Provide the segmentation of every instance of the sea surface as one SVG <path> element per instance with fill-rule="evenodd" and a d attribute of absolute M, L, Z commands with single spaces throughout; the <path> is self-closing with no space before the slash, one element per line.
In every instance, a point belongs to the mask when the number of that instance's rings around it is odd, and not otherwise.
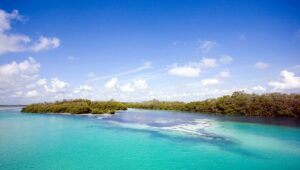
<path fill-rule="evenodd" d="M 220 116 L 215 116 L 207 114 L 134 109 L 118 112 L 114 115 L 93 116 L 89 115 L 69 115 L 20 113 L 20 108 L 14 107 L 1 107 L 0 112 L 0 170 L 66 170 L 70 169 L 91 170 L 178 170 L 281 170 L 300 170 L 300 123 L 299 119 L 251 118 Z"/>

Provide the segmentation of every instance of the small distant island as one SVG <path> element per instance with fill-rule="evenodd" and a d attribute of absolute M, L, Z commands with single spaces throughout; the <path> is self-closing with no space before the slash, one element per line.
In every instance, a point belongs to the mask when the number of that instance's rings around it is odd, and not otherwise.
<path fill-rule="evenodd" d="M 140 102 L 118 102 L 113 100 L 109 101 L 93 101 L 82 99 L 58 101 L 53 103 L 46 103 L 32 104 L 27 106 L 22 109 L 22 112 L 41 113 L 63 113 L 82 114 L 87 113 L 98 114 L 109 113 L 113 114 L 118 110 L 127 110 L 127 108 L 135 108 L 159 110 L 169 110 L 191 112 L 208 113 L 230 115 L 265 117 L 291 117 L 300 118 L 300 94 L 293 94 L 273 93 L 257 95 L 258 94 L 248 94 L 242 91 L 237 91 L 232 93 L 232 95 L 228 95 L 213 99 L 209 99 L 202 101 L 196 101 L 187 103 L 178 101 L 161 101 L 155 100 Z"/>
<path fill-rule="evenodd" d="M 120 110 L 127 110 L 127 106 L 124 104 L 120 102 L 112 101 L 92 101 L 84 99 L 76 99 L 74 100 L 67 100 L 59 101 L 52 103 L 42 103 L 32 104 L 22 108 L 21 112 L 34 113 L 61 113 L 82 114 L 90 113 L 94 114 L 102 114 L 106 113 L 113 114 L 117 111 Z"/>

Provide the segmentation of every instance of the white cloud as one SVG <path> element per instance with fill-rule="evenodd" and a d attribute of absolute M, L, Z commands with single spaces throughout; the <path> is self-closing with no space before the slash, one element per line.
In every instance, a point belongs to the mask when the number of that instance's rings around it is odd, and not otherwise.
<path fill-rule="evenodd" d="M 271 66 L 267 63 L 263 62 L 257 62 L 255 65 L 256 68 L 259 69 L 266 69 L 270 67 Z"/>
<path fill-rule="evenodd" d="M 208 86 L 217 85 L 223 83 L 226 78 L 230 77 L 230 72 L 226 70 L 222 71 L 214 78 L 210 78 L 204 79 L 201 81 L 201 83 L 203 86 Z"/>
<path fill-rule="evenodd" d="M 0 55 L 12 52 L 32 51 L 39 51 L 45 49 L 49 49 L 58 47 L 60 43 L 59 44 L 59 39 L 55 37 L 53 38 L 49 38 L 41 36 L 39 40 L 35 43 L 32 46 L 31 42 L 31 38 L 30 37 L 26 35 L 9 33 L 11 29 L 11 21 L 14 20 L 20 20 L 23 18 L 22 17 L 17 10 L 14 10 L 10 13 L 5 12 L 5 11 L 0 9 Z"/>
<path fill-rule="evenodd" d="M 201 82 L 202 85 L 204 86 L 215 85 L 220 84 L 220 81 L 219 80 L 215 78 L 210 78 L 212 79 L 203 79 Z"/>
<path fill-rule="evenodd" d="M 148 85 L 146 81 L 147 80 L 141 79 L 137 80 L 136 79 L 133 83 L 133 86 L 138 89 L 144 89 L 148 88 Z"/>
<path fill-rule="evenodd" d="M 81 97 L 86 97 L 92 94 L 94 89 L 92 89 L 94 88 L 88 85 L 82 85 L 80 86 L 74 90 L 75 93 L 80 95 L 80 97 L 83 96 Z"/>
<path fill-rule="evenodd" d="M 218 60 L 217 60 L 214 58 L 203 57 L 200 62 L 191 62 L 185 65 L 181 66 L 179 66 L 176 64 L 172 66 L 168 69 L 168 73 L 171 75 L 189 77 L 195 77 L 199 76 L 202 69 L 209 68 L 213 68 L 218 66 Z M 229 60 L 228 58 L 224 60 Z"/>
<path fill-rule="evenodd" d="M 36 62 L 33 58 L 29 57 L 28 59 L 18 63 L 14 61 L 12 63 L 8 64 L 0 65 L 0 78 L 1 76 L 0 83 L 0 90 L 11 90 L 16 88 L 20 88 L 26 85 L 38 76 L 38 73 L 40 68 L 40 64 Z"/>
<path fill-rule="evenodd" d="M 233 60 L 233 58 L 232 57 L 227 55 L 224 55 L 220 57 L 219 62 L 223 64 L 227 64 L 232 62 Z"/>
<path fill-rule="evenodd" d="M 26 49 L 26 44 L 31 41 L 29 37 L 24 35 L 7 35 L 3 33 L 0 32 L 0 55 L 3 54 L 11 52 L 18 52 L 25 51 Z"/>
<path fill-rule="evenodd" d="M 218 63 L 217 65 L 217 60 L 213 58 L 209 58 L 205 57 L 203 58 L 202 58 L 201 62 L 201 66 L 204 67 L 217 67 Z"/>
<path fill-rule="evenodd" d="M 0 55 L 3 54 L 10 52 L 18 52 L 26 50 L 26 48 L 25 44 L 29 43 L 31 40 L 28 36 L 24 35 L 12 34 L 8 34 L 7 31 L 9 31 L 11 28 L 11 21 L 14 20 L 19 20 L 22 18 L 18 11 L 17 10 L 13 10 L 12 13 L 8 13 L 0 9 Z"/>
<path fill-rule="evenodd" d="M 273 81 L 269 82 L 269 85 L 273 87 L 275 89 L 283 90 L 294 89 L 299 89 L 300 87 L 300 77 L 294 76 L 296 75 L 292 72 L 286 71 L 288 70 L 282 70 L 280 74 L 283 79 L 281 80 L 283 81 Z"/>
<path fill-rule="evenodd" d="M 265 92 L 266 90 L 267 89 L 262 86 L 258 85 L 253 87 L 252 86 L 252 90 L 255 92 Z"/>
<path fill-rule="evenodd" d="M 95 94 L 94 90 L 91 86 L 87 85 L 83 85 L 76 88 L 72 88 L 70 84 L 57 78 L 53 78 L 48 80 L 45 78 L 39 78 L 39 74 L 41 66 L 33 58 L 29 57 L 29 58 L 23 61 L 19 62 L 14 61 L 10 63 L 6 64 L 0 65 L 0 104 L 11 104 L 22 103 L 27 104 L 33 102 L 40 102 L 58 100 L 72 98 L 80 96 L 81 97 L 91 97 Z"/>
<path fill-rule="evenodd" d="M 87 85 L 81 85 L 80 87 L 79 85 L 78 92 L 83 91 L 92 91 L 93 89 L 91 86 Z"/>
<path fill-rule="evenodd" d="M 55 37 L 51 38 L 43 37 L 45 36 L 40 36 L 37 42 L 31 47 L 32 51 L 37 52 L 42 50 L 51 49 L 59 47 L 60 43 L 60 40 L 59 39 Z"/>
<path fill-rule="evenodd" d="M 18 10 L 13 10 L 12 13 L 8 13 L 3 10 L 0 9 L 0 32 L 3 32 L 7 30 L 11 29 L 11 20 L 16 19 L 14 20 L 19 20 L 22 18 L 21 14 L 20 16 Z"/>
<path fill-rule="evenodd" d="M 37 82 L 37 83 L 39 86 L 43 86 L 47 84 L 47 79 L 43 78 L 44 79 L 39 79 Z"/>
<path fill-rule="evenodd" d="M 225 78 L 230 77 L 230 72 L 225 70 L 220 72 L 220 77 Z"/>
<path fill-rule="evenodd" d="M 200 47 L 201 51 L 205 53 L 210 51 L 212 49 L 218 46 L 218 44 L 216 42 L 212 41 L 201 41 Z"/>
<path fill-rule="evenodd" d="M 177 76 L 192 77 L 194 77 L 199 76 L 200 72 L 201 71 L 199 67 L 191 64 L 189 64 L 185 66 L 179 66 L 175 65 L 171 68 L 168 71 L 169 74 Z"/>
<path fill-rule="evenodd" d="M 133 86 L 129 83 L 126 84 L 120 87 L 121 91 L 126 92 L 134 92 L 135 90 Z"/>
<path fill-rule="evenodd" d="M 112 79 L 107 82 L 106 81 L 105 88 L 109 90 L 110 90 L 115 88 L 117 84 L 118 80 L 117 78 L 112 78 Z"/>
<path fill-rule="evenodd" d="M 46 85 L 48 84 L 44 85 L 45 89 L 47 92 L 56 93 L 65 92 L 70 85 L 66 82 L 62 81 L 57 78 L 53 78 L 53 80 L 52 78 L 50 84 Z"/>
<path fill-rule="evenodd" d="M 25 94 L 27 95 L 25 96 L 30 98 L 38 96 L 38 92 L 35 90 L 30 90 L 32 91 L 29 91 Z"/>
<path fill-rule="evenodd" d="M 120 90 L 124 92 L 134 92 L 138 90 L 143 90 L 148 88 L 148 84 L 147 84 L 146 80 L 142 79 L 137 79 L 139 80 L 135 80 L 131 83 L 128 83 L 120 87 Z"/>

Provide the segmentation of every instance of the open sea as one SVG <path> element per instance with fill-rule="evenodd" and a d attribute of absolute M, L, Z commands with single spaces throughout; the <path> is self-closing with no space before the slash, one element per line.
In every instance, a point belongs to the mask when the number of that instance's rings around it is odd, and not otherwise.
<path fill-rule="evenodd" d="M 211 115 L 207 114 L 133 109 L 118 112 L 114 115 L 103 115 L 99 116 L 87 115 L 32 114 L 28 113 L 20 113 L 20 107 L 0 107 L 0 170 L 105 170 L 300 170 L 300 120 L 289 118 L 284 119 L 272 118 L 252 118 Z"/>

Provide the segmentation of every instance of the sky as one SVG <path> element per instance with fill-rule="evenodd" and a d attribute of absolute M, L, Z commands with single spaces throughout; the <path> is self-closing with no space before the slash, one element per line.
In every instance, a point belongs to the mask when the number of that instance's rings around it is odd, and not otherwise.
<path fill-rule="evenodd" d="M 217 97 L 230 94 L 234 91 L 242 90 L 248 93 L 255 93 L 259 94 L 273 92 L 300 93 L 300 2 L 295 0 L 243 0 L 239 1 L 211 0 L 155 0 L 151 1 L 141 0 L 112 0 L 108 1 L 98 0 L 25 0 L 0 0 L 0 104 L 27 104 L 35 102 L 53 101 L 65 99 L 84 98 L 95 100 L 143 101 L 154 99 L 172 101 L 194 101 Z"/>

